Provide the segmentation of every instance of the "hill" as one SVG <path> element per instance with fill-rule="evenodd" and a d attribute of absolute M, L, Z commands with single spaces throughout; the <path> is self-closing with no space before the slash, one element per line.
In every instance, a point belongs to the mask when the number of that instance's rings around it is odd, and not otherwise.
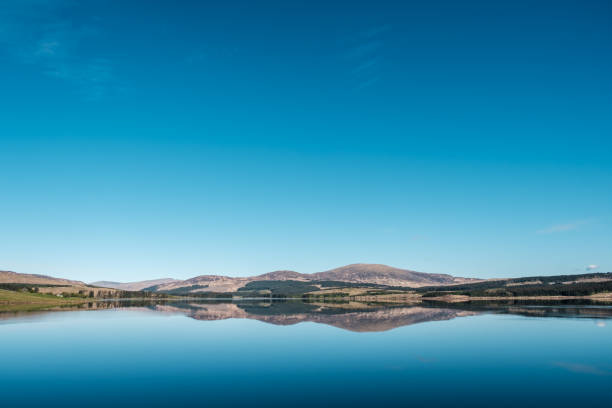
<path fill-rule="evenodd" d="M 311 274 L 306 274 L 288 270 L 275 271 L 252 277 L 232 277 L 217 275 L 203 275 L 185 280 L 168 280 L 168 282 L 144 281 L 127 284 L 116 282 L 95 282 L 94 285 L 126 290 L 129 284 L 132 289 L 179 294 L 194 294 L 211 292 L 220 293 L 229 293 L 238 291 L 255 282 L 279 282 L 288 281 L 316 283 L 321 282 L 334 282 L 339 283 L 376 285 L 411 288 L 438 285 L 450 285 L 478 281 L 473 279 L 459 278 L 444 274 L 433 274 L 402 269 L 380 264 L 352 264 L 330 270 Z M 256 285 L 260 289 L 266 289 L 266 284 Z M 268 283 L 278 288 L 277 283 Z"/>
<path fill-rule="evenodd" d="M 53 295 L 50 299 L 57 298 L 93 298 L 163 298 L 168 296 L 162 293 L 143 292 L 137 289 L 117 289 L 110 286 L 97 286 L 89 285 L 79 281 L 34 274 L 25 274 L 9 271 L 0 271 L 0 288 L 3 292 L 2 302 L 16 303 L 21 298 L 25 304 L 30 300 L 35 303 L 40 303 L 41 299 L 46 303 L 50 303 L 47 295 Z M 143 282 L 141 286 L 147 286 L 151 283 L 172 281 L 172 278 L 153 281 Z M 138 287 L 138 285 L 116 283 L 118 286 L 133 287 Z M 113 286 L 116 282 L 102 282 Z"/>
<path fill-rule="evenodd" d="M 436 286 L 420 287 L 415 290 L 425 298 L 432 298 L 448 296 L 466 296 L 474 298 L 483 297 L 529 297 L 580 296 L 591 296 L 597 294 L 612 294 L 612 273 L 607 273 L 594 273 L 574 275 L 538 276 L 515 278 L 499 279 L 448 286 Z"/>
<path fill-rule="evenodd" d="M 85 286 L 85 282 L 56 278 L 44 275 L 18 273 L 10 271 L 0 271 L 0 283 L 29 284 L 56 285 L 71 286 L 75 285 L 80 286 Z"/>
<path fill-rule="evenodd" d="M 401 286 L 416 287 L 425 285 L 442 284 L 452 284 L 467 281 L 462 278 L 454 278 L 453 276 L 445 274 L 433 274 L 401 269 L 379 264 L 352 264 L 323 272 L 315 273 L 310 276 L 311 280 L 330 281 L 340 281 L 356 283 L 367 283 L 391 286 Z"/>
<path fill-rule="evenodd" d="M 93 286 L 107 288 L 111 288 L 129 291 L 139 291 L 153 286 L 173 283 L 174 282 L 178 282 L 177 280 L 170 278 L 162 278 L 160 279 L 149 280 L 134 282 L 124 283 L 108 281 L 102 281 L 94 282 L 89 285 Z"/>

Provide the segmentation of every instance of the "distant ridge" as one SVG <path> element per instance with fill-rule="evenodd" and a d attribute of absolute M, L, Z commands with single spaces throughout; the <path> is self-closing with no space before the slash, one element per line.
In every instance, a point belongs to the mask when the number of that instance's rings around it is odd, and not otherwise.
<path fill-rule="evenodd" d="M 434 282 L 438 284 L 448 284 L 457 283 L 456 278 L 447 274 L 433 274 L 401 269 L 379 264 L 353 264 L 313 274 L 311 276 L 318 280 L 327 280 L 342 281 L 360 283 L 369 283 L 382 284 L 391 286 L 428 285 Z"/>
<path fill-rule="evenodd" d="M 310 275 L 288 270 L 278 270 L 280 271 L 275 271 L 256 276 L 254 279 L 259 280 L 308 280 Z"/>
<path fill-rule="evenodd" d="M 29 284 L 52 285 L 66 285 L 71 286 L 76 285 L 83 286 L 86 284 L 80 281 L 79 281 L 50 277 L 50 276 L 34 274 L 25 274 L 9 271 L 0 271 L 0 283 L 14 283 Z"/>
<path fill-rule="evenodd" d="M 125 283 L 108 281 L 99 281 L 87 286 L 83 282 L 35 274 L 22 274 L 10 271 L 0 271 L 0 289 L 5 290 L 35 290 L 39 293 L 61 295 L 68 293 L 91 297 L 110 297 L 141 292 L 138 296 L 153 298 L 174 295 L 184 296 L 189 295 L 218 298 L 271 297 L 365 297 L 372 301 L 378 296 L 395 298 L 405 301 L 407 295 L 411 300 L 424 299 L 446 301 L 466 301 L 471 298 L 507 299 L 520 297 L 549 298 L 567 297 L 576 298 L 610 299 L 612 291 L 612 272 L 549 276 L 529 276 L 517 278 L 477 279 L 455 277 L 445 274 L 432 274 L 401 269 L 379 264 L 352 264 L 322 272 L 307 274 L 285 270 L 275 271 L 252 277 L 231 277 L 215 275 L 203 275 L 185 280 L 166 278 Z"/>
<path fill-rule="evenodd" d="M 230 277 L 218 275 L 202 275 L 185 280 L 163 279 L 126 283 L 101 281 L 92 283 L 92 285 L 125 290 L 174 291 L 181 288 L 186 292 L 194 293 L 209 292 L 234 292 L 251 282 L 262 281 L 334 281 L 354 283 L 364 283 L 393 286 L 410 287 L 416 287 L 436 285 L 448 285 L 478 281 L 474 279 L 453 277 L 447 274 L 433 274 L 402 269 L 380 264 L 368 264 L 361 263 L 348 265 L 322 272 L 307 274 L 289 270 L 281 270 L 250 277 Z"/>
<path fill-rule="evenodd" d="M 170 278 L 162 278 L 160 279 L 149 280 L 134 282 L 124 283 L 108 281 L 100 281 L 91 283 L 90 285 L 95 286 L 107 288 L 111 288 L 129 291 L 139 291 L 153 286 L 167 284 L 174 282 L 181 282 L 177 280 Z"/>

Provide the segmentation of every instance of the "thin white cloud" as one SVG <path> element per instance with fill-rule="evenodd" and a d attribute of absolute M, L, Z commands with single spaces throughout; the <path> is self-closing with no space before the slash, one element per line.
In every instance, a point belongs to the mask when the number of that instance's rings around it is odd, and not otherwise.
<path fill-rule="evenodd" d="M 391 29 L 391 25 L 387 24 L 383 24 L 383 25 L 376 26 L 362 32 L 361 36 L 365 38 L 372 38 L 378 35 Z"/>
<path fill-rule="evenodd" d="M 599 265 L 593 264 L 589 264 L 591 265 L 587 265 L 585 269 L 587 270 L 585 271 L 591 271 L 596 269 L 599 268 Z"/>
<path fill-rule="evenodd" d="M 368 79 L 359 84 L 355 87 L 355 90 L 360 90 L 371 86 L 377 83 L 380 79 L 381 78 L 377 76 Z"/>
<path fill-rule="evenodd" d="M 384 24 L 366 29 L 360 32 L 350 40 L 343 53 L 345 59 L 349 62 L 352 67 L 349 71 L 349 76 L 353 89 L 357 91 L 370 87 L 381 80 L 381 53 L 385 45 L 385 35 L 391 28 L 389 24 Z"/>
<path fill-rule="evenodd" d="M 362 73 L 364 73 L 375 67 L 378 62 L 378 58 L 377 57 L 366 61 L 360 65 L 359 65 L 351 72 L 355 75 L 358 75 Z"/>
<path fill-rule="evenodd" d="M 378 40 L 368 40 L 367 42 L 361 43 L 354 46 L 347 52 L 347 58 L 360 58 L 366 56 L 371 55 L 383 46 L 383 42 Z"/>
<path fill-rule="evenodd" d="M 591 220 L 581 220 L 562 224 L 557 224 L 535 231 L 539 234 L 550 234 L 571 231 L 576 230 L 585 225 L 594 222 Z"/>
<path fill-rule="evenodd" d="M 612 374 L 607 371 L 603 370 L 598 367 L 593 365 L 576 363 L 570 362 L 558 361 L 560 362 L 554 362 L 553 365 L 571 372 L 581 374 L 587 374 L 603 376 L 608 376 Z"/>
<path fill-rule="evenodd" d="M 47 56 L 51 57 L 56 55 L 61 44 L 56 40 L 44 40 L 39 43 L 37 49 L 34 53 L 38 56 L 44 57 Z"/>

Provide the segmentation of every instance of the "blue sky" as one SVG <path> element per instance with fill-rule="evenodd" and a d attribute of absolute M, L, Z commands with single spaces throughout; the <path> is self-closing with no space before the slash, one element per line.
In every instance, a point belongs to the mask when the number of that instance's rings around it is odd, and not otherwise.
<path fill-rule="evenodd" d="M 0 102 L 0 269 L 56 275 L 88 281 L 103 279 L 124 281 L 167 276 L 185 278 L 200 274 L 251 275 L 279 269 L 315 272 L 354 262 L 382 263 L 420 271 L 484 277 L 612 271 L 612 75 L 612 8 L 608 1 L 324 2 L 170 2 L 35 0 L 8 0 L 0 5 L 0 72 L 3 78 Z"/>

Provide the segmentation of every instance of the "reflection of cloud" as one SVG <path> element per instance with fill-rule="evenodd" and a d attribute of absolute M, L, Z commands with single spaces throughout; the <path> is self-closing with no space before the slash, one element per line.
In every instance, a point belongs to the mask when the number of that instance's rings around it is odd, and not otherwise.
<path fill-rule="evenodd" d="M 554 362 L 553 365 L 567 370 L 568 371 L 581 374 L 591 374 L 596 375 L 607 376 L 611 374 L 595 366 L 591 365 L 575 363 L 567 362 Z"/>
<path fill-rule="evenodd" d="M 537 231 L 538 234 L 549 234 L 570 231 L 575 230 L 584 225 L 592 222 L 592 220 L 581 220 L 563 224 L 553 225 L 543 229 Z"/>
<path fill-rule="evenodd" d="M 603 321 L 597 321 L 596 324 L 597 327 L 606 327 L 606 323 Z"/>
<path fill-rule="evenodd" d="M 422 357 L 423 356 L 417 356 L 416 359 L 423 363 L 431 363 L 436 361 L 435 359 Z"/>

